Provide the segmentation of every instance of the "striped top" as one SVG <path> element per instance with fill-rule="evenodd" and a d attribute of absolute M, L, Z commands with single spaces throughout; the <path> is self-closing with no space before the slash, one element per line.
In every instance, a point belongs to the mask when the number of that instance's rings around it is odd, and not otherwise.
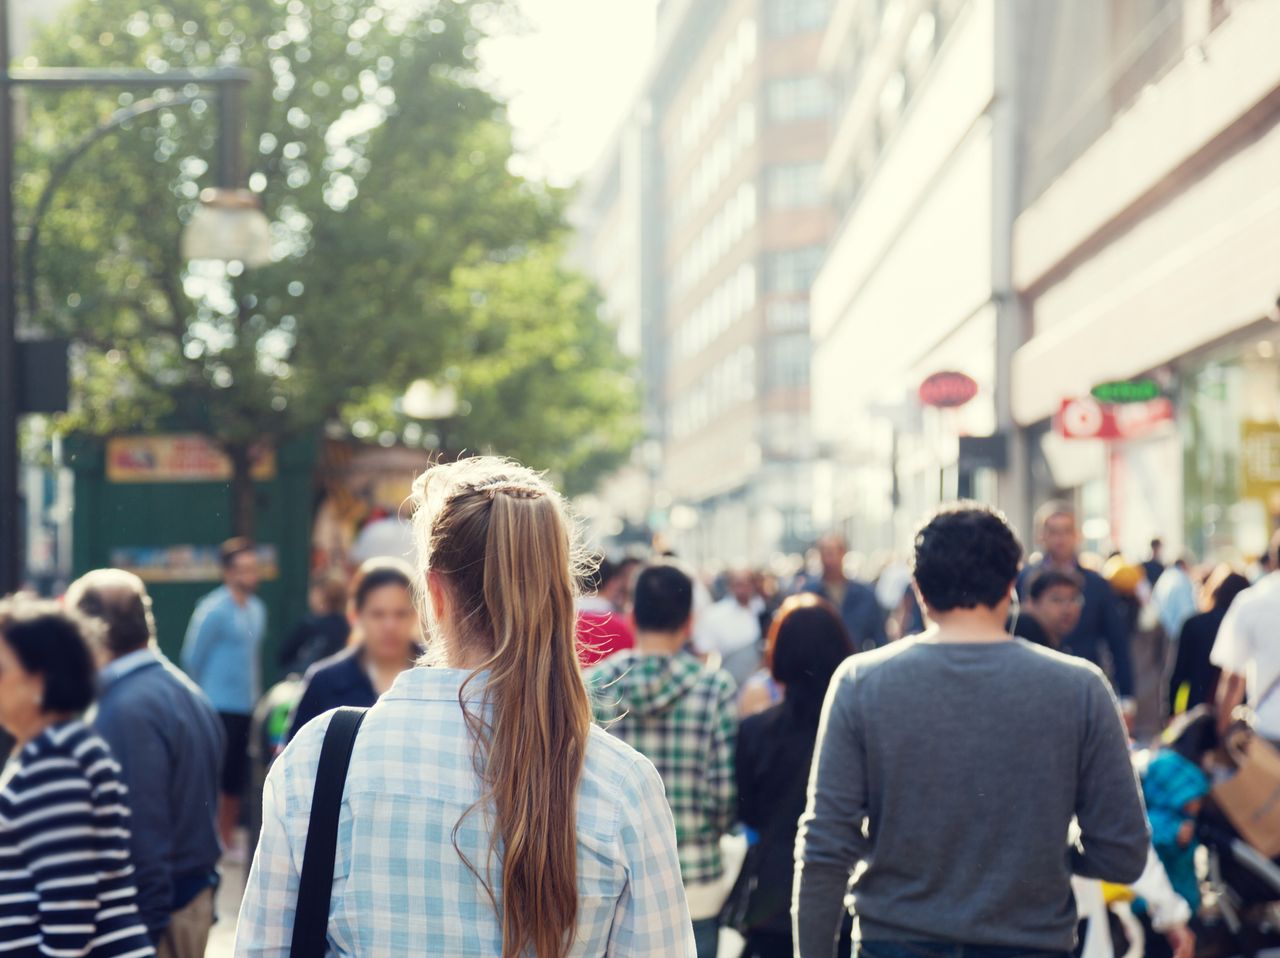
<path fill-rule="evenodd" d="M 138 958 L 155 954 L 138 912 L 130 852 L 129 812 L 119 767 L 103 742 L 78 720 L 48 728 L 25 747 L 0 778 L 0 956 L 64 958 Z"/>

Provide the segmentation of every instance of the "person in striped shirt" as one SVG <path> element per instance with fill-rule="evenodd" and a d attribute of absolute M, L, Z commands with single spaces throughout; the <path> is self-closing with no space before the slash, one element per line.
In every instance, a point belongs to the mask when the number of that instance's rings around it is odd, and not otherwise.
<path fill-rule="evenodd" d="M 54 603 L 19 596 L 0 600 L 0 722 L 17 742 L 0 778 L 0 958 L 71 956 L 78 958 L 143 958 L 155 952 L 138 912 L 130 850 L 129 810 L 119 768 L 106 745 L 78 717 L 93 701 L 95 667 L 87 636 L 92 624 Z"/>

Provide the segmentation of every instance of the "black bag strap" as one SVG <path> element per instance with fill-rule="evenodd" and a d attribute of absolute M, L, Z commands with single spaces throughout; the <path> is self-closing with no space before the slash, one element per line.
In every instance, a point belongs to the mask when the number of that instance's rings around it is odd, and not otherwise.
<path fill-rule="evenodd" d="M 298 893 L 290 954 L 292 958 L 324 958 L 327 945 L 327 930 L 335 864 L 340 807 L 349 765 L 357 734 L 366 714 L 366 709 L 340 708 L 332 717 L 325 736 L 317 770 Z"/>

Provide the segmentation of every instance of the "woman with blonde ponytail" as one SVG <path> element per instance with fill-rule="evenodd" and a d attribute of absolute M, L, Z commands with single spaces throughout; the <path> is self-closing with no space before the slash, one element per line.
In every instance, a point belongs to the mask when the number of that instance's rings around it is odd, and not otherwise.
<path fill-rule="evenodd" d="M 417 586 L 428 639 L 427 662 L 404 673 L 369 712 L 356 740 L 341 804 L 327 938 L 329 953 L 341 956 L 432 956 L 436 958 L 579 958 L 613 956 L 691 958 L 696 953 L 679 870 L 672 819 L 659 776 L 648 760 L 594 726 L 575 651 L 575 545 L 563 500 L 540 475 L 509 461 L 483 457 L 432 467 L 414 483 Z M 331 712 L 306 725 L 271 770 L 265 793 L 263 834 L 247 888 L 236 937 L 237 956 L 288 956 L 315 775 Z"/>

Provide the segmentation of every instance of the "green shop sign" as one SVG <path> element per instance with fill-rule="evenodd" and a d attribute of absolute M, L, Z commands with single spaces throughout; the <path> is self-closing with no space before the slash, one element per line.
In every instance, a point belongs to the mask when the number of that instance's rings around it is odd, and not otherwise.
<path fill-rule="evenodd" d="M 1145 402 L 1160 398 L 1162 391 L 1160 385 L 1153 379 L 1139 379 L 1135 380 L 1108 382 L 1097 385 L 1091 391 L 1091 395 L 1100 402 L 1109 403 L 1130 403 Z"/>

